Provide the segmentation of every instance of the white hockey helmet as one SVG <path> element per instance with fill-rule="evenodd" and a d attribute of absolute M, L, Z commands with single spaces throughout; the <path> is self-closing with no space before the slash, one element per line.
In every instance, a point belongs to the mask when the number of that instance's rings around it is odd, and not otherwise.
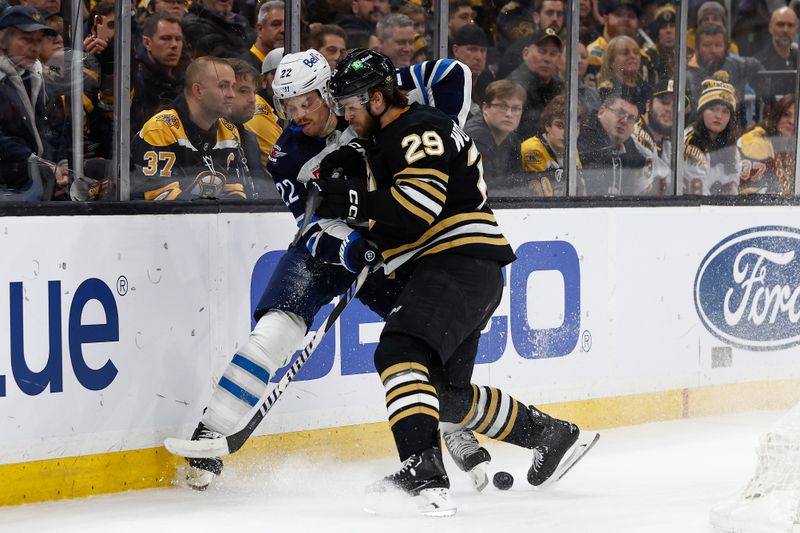
<path fill-rule="evenodd" d="M 279 64 L 272 83 L 274 106 L 276 111 L 281 118 L 286 119 L 286 112 L 281 100 L 319 90 L 320 95 L 330 108 L 332 100 L 329 91 L 329 83 L 331 75 L 331 71 L 327 61 L 316 49 L 309 49 L 301 52 L 284 55 Z"/>

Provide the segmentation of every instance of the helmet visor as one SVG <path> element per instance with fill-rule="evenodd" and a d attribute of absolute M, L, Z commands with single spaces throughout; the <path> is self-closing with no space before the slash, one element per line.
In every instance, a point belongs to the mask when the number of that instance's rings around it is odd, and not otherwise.
<path fill-rule="evenodd" d="M 304 94 L 287 98 L 274 98 L 275 107 L 276 111 L 281 118 L 296 121 L 314 113 L 322 107 L 326 103 L 324 98 L 320 95 L 318 91 L 312 91 Z"/>
<path fill-rule="evenodd" d="M 334 111 L 339 116 L 345 116 L 348 111 L 364 108 L 369 103 L 369 94 L 366 90 L 365 92 L 355 95 L 339 98 L 334 98 Z"/>

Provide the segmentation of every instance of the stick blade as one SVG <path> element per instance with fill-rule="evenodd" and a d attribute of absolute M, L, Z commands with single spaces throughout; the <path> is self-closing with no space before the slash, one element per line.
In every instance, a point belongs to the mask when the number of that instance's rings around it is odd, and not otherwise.
<path fill-rule="evenodd" d="M 227 439 L 223 437 L 212 439 L 192 440 L 173 438 L 166 438 L 164 441 L 165 448 L 171 453 L 175 455 L 187 458 L 209 458 L 229 455 L 231 453 L 229 449 Z"/>

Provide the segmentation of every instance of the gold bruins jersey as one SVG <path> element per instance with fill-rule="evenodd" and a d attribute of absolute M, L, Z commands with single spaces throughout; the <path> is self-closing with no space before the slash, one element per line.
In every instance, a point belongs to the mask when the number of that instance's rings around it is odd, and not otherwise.
<path fill-rule="evenodd" d="M 515 259 L 514 253 L 499 227 L 494 215 L 486 203 L 487 195 L 480 154 L 471 138 L 443 112 L 428 106 L 411 104 L 396 118 L 378 131 L 368 157 L 368 168 L 370 185 L 369 204 L 373 218 L 370 222 L 369 235 L 382 252 L 387 272 L 391 272 L 405 262 L 428 255 L 450 253 L 495 260 L 505 265 Z"/>
<path fill-rule="evenodd" d="M 149 119 L 134 138 L 131 148 L 131 199 L 160 200 L 187 200 L 196 198 L 246 199 L 242 178 L 243 172 L 238 130 L 234 125 L 223 119 L 217 121 L 216 126 L 205 132 L 189 121 L 189 114 L 185 101 L 182 97 L 175 101 L 174 107 L 160 112 Z"/>
<path fill-rule="evenodd" d="M 740 177 L 739 194 L 765 193 L 786 195 L 791 193 L 794 170 L 794 164 L 793 147 L 787 145 L 785 150 L 776 150 L 773 141 L 762 127 L 758 126 L 738 139 L 737 144 L 742 163 L 742 173 Z"/>
<path fill-rule="evenodd" d="M 524 141 L 521 146 L 522 164 L 523 170 L 532 173 L 527 177 L 534 196 L 541 197 L 564 196 L 566 191 L 566 186 L 563 174 L 563 169 L 550 145 L 543 139 L 538 136 L 533 136 Z"/>
<path fill-rule="evenodd" d="M 258 142 L 262 166 L 266 167 L 268 157 L 275 143 L 282 133 L 282 129 L 274 112 L 270 104 L 260 95 L 256 95 L 256 111 L 252 119 L 244 124 L 245 128 L 256 135 Z"/>

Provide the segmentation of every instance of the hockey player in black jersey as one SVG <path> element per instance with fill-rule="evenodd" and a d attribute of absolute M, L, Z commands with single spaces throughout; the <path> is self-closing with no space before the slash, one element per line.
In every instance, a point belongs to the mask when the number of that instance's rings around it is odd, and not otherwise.
<path fill-rule="evenodd" d="M 386 266 L 405 285 L 387 318 L 375 355 L 376 369 L 384 386 L 388 417 L 403 468 L 368 488 L 375 493 L 396 488 L 421 499 L 424 514 L 447 517 L 457 511 L 449 496 L 449 481 L 442 462 L 438 430 L 440 422 L 451 423 L 534 451 L 527 481 L 541 486 L 563 466 L 568 451 L 577 446 L 580 431 L 574 424 L 551 417 L 512 398 L 496 388 L 470 384 L 480 333 L 501 299 L 503 283 L 502 267 L 516 258 L 486 202 L 486 189 L 482 174 L 481 157 L 472 140 L 452 120 L 436 109 L 407 103 L 405 96 L 397 89 L 390 60 L 379 52 L 357 49 L 340 61 L 330 83 L 337 109 L 365 141 L 367 162 L 362 176 L 353 161 L 360 154 L 350 146 L 343 147 L 322 160 L 320 178 L 312 182 L 324 198 L 316 212 L 319 217 L 337 217 L 370 225 L 365 237 L 375 244 Z M 333 177 L 334 171 L 345 171 L 347 180 Z"/>
<path fill-rule="evenodd" d="M 340 220 L 315 220 L 308 224 L 302 238 L 290 246 L 279 262 L 255 310 L 256 326 L 234 355 L 217 384 L 201 420 L 192 436 L 193 440 L 218 439 L 233 432 L 236 427 L 269 391 L 269 382 L 279 369 L 288 363 L 320 308 L 351 285 L 364 263 L 365 240 Z M 317 170 L 325 151 L 336 148 L 345 136 L 353 137 L 344 120 L 334 114 L 329 105 L 328 85 L 330 74 L 329 66 L 319 52 L 312 50 L 286 55 L 281 61 L 279 73 L 273 84 L 277 112 L 291 121 L 269 156 L 268 169 L 288 208 L 301 226 L 306 196 L 306 183 Z M 471 86 L 469 70 L 463 65 L 448 58 L 412 66 L 397 73 L 398 79 L 422 101 L 443 106 L 455 120 L 464 120 Z M 479 491 L 487 482 L 485 474 L 474 467 L 489 460 L 488 454 L 470 431 L 457 429 L 443 436 L 457 464 L 470 474 Z M 379 315 L 384 317 L 393 307 L 396 289 L 372 281 L 374 274 L 359 292 L 359 299 Z M 206 488 L 223 469 L 222 458 L 191 458 L 186 483 L 197 490 Z"/>

